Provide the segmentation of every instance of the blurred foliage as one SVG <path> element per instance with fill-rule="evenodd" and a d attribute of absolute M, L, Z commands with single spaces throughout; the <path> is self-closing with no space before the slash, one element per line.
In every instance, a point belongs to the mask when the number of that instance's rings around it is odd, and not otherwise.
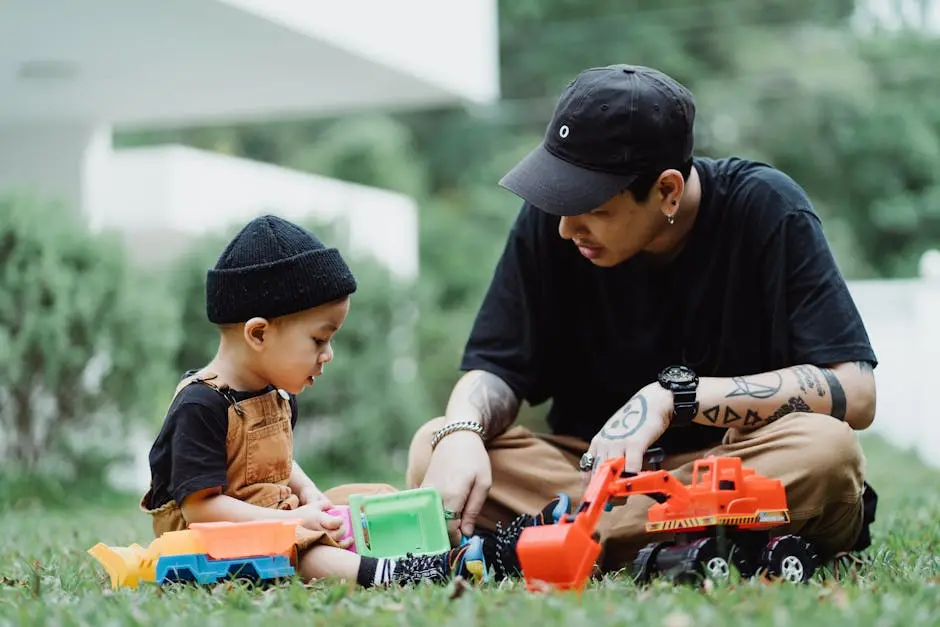
<path fill-rule="evenodd" d="M 853 0 L 716 0 L 710 3 L 681 0 L 666 5 L 648 0 L 518 0 L 499 3 L 502 100 L 491 106 L 468 105 L 392 114 L 356 111 L 338 118 L 136 132 L 116 135 L 116 146 L 176 142 L 407 193 L 419 201 L 421 278 L 415 286 L 400 286 L 369 259 L 350 259 L 361 283 L 347 322 L 336 340 L 336 357 L 326 376 L 300 398 L 306 431 L 296 450 L 310 467 L 367 481 L 386 469 L 399 473 L 413 429 L 445 408 L 465 339 L 520 202 L 496 184 L 500 176 L 538 143 L 560 91 L 583 68 L 622 62 L 654 65 L 685 83 L 695 93 L 699 115 L 696 130 L 698 155 L 758 158 L 783 169 L 807 189 L 821 216 L 842 271 L 850 278 L 913 277 L 920 254 L 940 241 L 940 109 L 929 105 L 940 96 L 940 77 L 930 60 L 940 48 L 939 40 L 911 25 L 899 32 L 862 26 Z M 204 316 L 204 276 L 229 234 L 219 232 L 192 247 L 193 253 L 167 272 L 173 290 L 166 299 L 180 307 L 179 325 L 147 326 L 162 332 L 129 339 L 122 349 L 135 356 L 141 342 L 157 342 L 145 361 L 156 368 L 167 343 L 177 347 L 168 362 L 176 373 L 205 363 L 215 349 L 216 335 Z M 41 345 L 78 363 L 99 348 L 80 338 L 69 341 L 50 310 L 48 323 L 56 328 Z M 97 297 L 82 296 L 83 310 L 121 318 L 122 307 L 95 308 L 118 298 L 94 279 Z M 0 324 L 0 339 L 23 324 L 23 308 L 11 312 L 9 303 Z M 37 284 L 71 285 L 71 279 L 38 278 L 53 266 L 30 263 L 26 268 Z M 104 254 L 94 261 L 104 284 L 119 271 L 117 262 Z M 106 389 L 122 398 L 133 389 L 114 375 Z M 157 422 L 164 405 L 152 401 L 144 415 Z M 45 364 L 42 379 L 57 385 L 59 374 Z M 8 301 L 18 304 L 38 297 L 24 286 L 22 295 Z M 537 426 L 538 411 L 526 410 L 526 420 Z"/>
<path fill-rule="evenodd" d="M 159 282 L 146 281 L 142 273 L 126 264 L 120 242 L 108 236 L 89 234 L 72 209 L 26 196 L 0 197 L 0 423 L 3 427 L 3 460 L 23 472 L 61 474 L 103 474 L 107 461 L 123 457 L 126 430 L 151 407 L 156 388 L 167 381 L 169 358 L 180 336 L 174 301 L 166 298 Z M 92 464 L 96 457 L 106 462 Z"/>

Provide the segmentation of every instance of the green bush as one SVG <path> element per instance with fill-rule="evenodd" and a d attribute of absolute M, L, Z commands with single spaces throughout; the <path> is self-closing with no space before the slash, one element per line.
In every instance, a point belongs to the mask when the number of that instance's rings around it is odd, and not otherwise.
<path fill-rule="evenodd" d="M 176 310 L 157 283 L 126 262 L 121 242 L 112 236 L 88 232 L 77 210 L 24 195 L 0 197 L 0 406 L 5 466 L 19 473 L 64 477 L 80 471 L 86 474 L 104 473 L 105 464 L 87 460 L 119 459 L 130 452 L 123 449 L 129 427 L 149 413 L 156 395 L 168 379 L 167 363 L 177 341 Z"/>

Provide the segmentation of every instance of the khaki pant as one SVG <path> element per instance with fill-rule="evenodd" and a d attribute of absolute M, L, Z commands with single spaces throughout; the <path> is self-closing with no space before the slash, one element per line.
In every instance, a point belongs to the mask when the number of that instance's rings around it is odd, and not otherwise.
<path fill-rule="evenodd" d="M 824 558 L 851 549 L 862 528 L 863 518 L 862 498 L 865 460 L 854 431 L 847 425 L 828 416 L 808 413 L 794 413 L 755 431 L 728 430 L 722 444 L 710 449 L 666 457 L 662 465 L 686 485 L 690 482 L 693 461 L 708 454 L 740 457 L 744 465 L 763 475 L 781 480 L 785 486 L 792 522 L 774 530 L 773 534 L 798 533 L 809 539 Z M 507 522 L 521 513 L 536 513 L 559 492 L 566 492 L 576 504 L 582 493 L 578 463 L 589 444 L 577 438 L 537 434 L 517 425 L 487 444 L 492 467 L 492 488 L 476 524 L 483 530 L 493 530 L 497 521 Z M 604 550 L 602 569 L 609 571 L 629 567 L 638 550 L 650 541 L 671 539 L 668 533 L 647 534 L 645 530 L 646 513 L 653 500 L 645 496 L 632 496 L 624 505 L 604 514 L 598 528 Z M 413 439 L 409 453 L 407 480 L 409 488 L 420 487 L 430 460 L 432 432 L 442 426 L 443 418 L 437 418 L 422 426 Z"/>

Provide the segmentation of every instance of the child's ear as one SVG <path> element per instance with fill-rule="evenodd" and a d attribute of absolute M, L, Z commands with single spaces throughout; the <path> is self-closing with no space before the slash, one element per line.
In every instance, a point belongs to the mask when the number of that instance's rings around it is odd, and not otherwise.
<path fill-rule="evenodd" d="M 247 321 L 244 326 L 243 335 L 245 340 L 249 347 L 257 351 L 264 349 L 265 332 L 271 327 L 269 321 L 264 318 L 258 317 L 254 317 Z"/>

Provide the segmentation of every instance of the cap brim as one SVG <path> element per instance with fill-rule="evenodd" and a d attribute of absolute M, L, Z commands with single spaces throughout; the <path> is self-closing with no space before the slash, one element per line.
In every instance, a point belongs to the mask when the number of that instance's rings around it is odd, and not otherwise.
<path fill-rule="evenodd" d="M 582 214 L 597 208 L 624 190 L 635 181 L 638 175 L 621 175 L 595 171 L 576 166 L 553 155 L 541 145 L 526 156 L 499 181 L 499 185 L 512 192 L 530 204 L 546 212 L 560 216 L 570 216 Z"/>

